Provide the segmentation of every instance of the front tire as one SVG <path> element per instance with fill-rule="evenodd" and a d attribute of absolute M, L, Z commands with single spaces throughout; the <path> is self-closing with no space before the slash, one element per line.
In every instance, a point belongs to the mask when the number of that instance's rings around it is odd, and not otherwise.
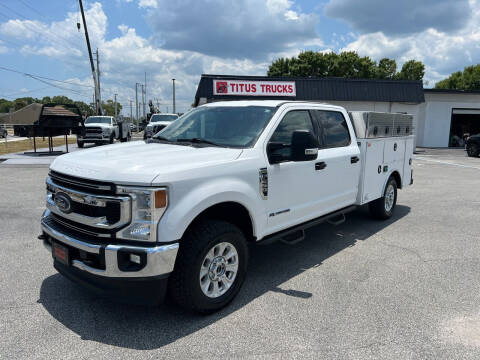
<path fill-rule="evenodd" d="M 83 148 L 84 146 L 84 142 L 81 142 L 77 140 L 77 147 L 79 148 Z"/>
<path fill-rule="evenodd" d="M 478 157 L 480 152 L 480 150 L 477 144 L 473 143 L 467 145 L 467 153 L 469 157 Z"/>
<path fill-rule="evenodd" d="M 113 133 L 110 137 L 109 142 L 109 144 L 113 144 L 114 142 L 114 135 Z"/>
<path fill-rule="evenodd" d="M 174 271 L 169 280 L 170 295 L 177 304 L 188 310 L 205 314 L 214 312 L 222 308 L 232 301 L 239 291 L 245 279 L 248 262 L 248 249 L 245 236 L 240 229 L 234 225 L 223 221 L 215 220 L 208 220 L 195 224 L 182 239 Z"/>
<path fill-rule="evenodd" d="M 392 177 L 390 177 L 385 188 L 384 193 L 382 197 L 369 203 L 369 209 L 372 216 L 378 219 L 383 220 L 389 219 L 393 214 L 394 209 L 396 205 L 397 197 L 397 185 L 396 180 Z"/>

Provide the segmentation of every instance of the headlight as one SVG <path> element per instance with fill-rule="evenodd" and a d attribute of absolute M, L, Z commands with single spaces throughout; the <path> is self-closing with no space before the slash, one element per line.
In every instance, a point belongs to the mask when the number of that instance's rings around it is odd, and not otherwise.
<path fill-rule="evenodd" d="M 110 135 L 111 130 L 109 129 L 111 128 L 103 128 L 102 131 L 103 134 L 106 135 Z"/>
<path fill-rule="evenodd" d="M 137 187 L 117 186 L 117 193 L 123 195 L 128 194 L 132 199 L 132 217 L 130 225 L 118 232 L 117 237 L 124 239 L 143 241 L 156 241 L 157 225 L 168 205 L 168 194 L 166 188 L 145 188 Z"/>

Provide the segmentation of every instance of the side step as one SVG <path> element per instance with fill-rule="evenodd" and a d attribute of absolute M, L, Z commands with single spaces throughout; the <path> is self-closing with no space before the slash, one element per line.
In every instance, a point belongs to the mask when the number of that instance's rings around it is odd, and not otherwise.
<path fill-rule="evenodd" d="M 302 228 L 301 230 L 299 230 L 290 234 L 285 235 L 284 237 L 279 239 L 281 242 L 289 245 L 293 245 L 298 243 L 304 240 L 305 238 L 305 232 Z"/>
<path fill-rule="evenodd" d="M 256 243 L 262 245 L 267 245 L 277 241 L 292 245 L 297 243 L 301 241 L 305 238 L 305 230 L 311 227 L 318 225 L 322 223 L 327 222 L 334 225 L 338 225 L 345 222 L 346 217 L 344 215 L 356 209 L 357 205 L 353 205 L 342 209 L 320 217 L 298 225 L 294 226 L 293 227 L 267 236 L 263 239 Z"/>
<path fill-rule="evenodd" d="M 345 222 L 346 221 L 346 217 L 344 213 L 342 213 L 338 215 L 338 216 L 331 219 L 327 221 L 330 224 L 336 226 L 341 224 Z"/>

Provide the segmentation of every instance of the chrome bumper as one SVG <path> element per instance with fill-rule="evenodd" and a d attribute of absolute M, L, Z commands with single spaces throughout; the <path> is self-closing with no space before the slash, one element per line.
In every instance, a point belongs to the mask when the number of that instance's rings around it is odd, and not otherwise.
<path fill-rule="evenodd" d="M 41 226 L 44 233 L 56 241 L 77 249 L 90 253 L 99 255 L 104 247 L 105 261 L 105 270 L 92 267 L 76 259 L 72 260 L 71 266 L 94 275 L 112 278 L 118 278 L 153 277 L 167 274 L 172 272 L 174 267 L 175 261 L 179 246 L 178 243 L 152 247 L 144 247 L 125 245 L 116 245 L 108 244 L 104 246 L 96 244 L 92 244 L 71 236 L 63 234 L 47 224 L 42 217 Z M 121 271 L 118 265 L 118 255 L 119 251 L 125 252 L 142 253 L 146 254 L 146 263 L 144 267 L 137 271 Z M 47 248 L 51 250 L 48 244 L 44 242 Z"/>

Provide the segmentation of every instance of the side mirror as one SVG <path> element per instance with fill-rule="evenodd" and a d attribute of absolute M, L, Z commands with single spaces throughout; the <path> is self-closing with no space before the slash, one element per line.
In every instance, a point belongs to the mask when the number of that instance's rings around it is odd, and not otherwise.
<path fill-rule="evenodd" d="M 318 153 L 318 142 L 309 130 L 297 130 L 292 133 L 291 148 L 291 161 L 305 161 L 316 160 Z"/>

